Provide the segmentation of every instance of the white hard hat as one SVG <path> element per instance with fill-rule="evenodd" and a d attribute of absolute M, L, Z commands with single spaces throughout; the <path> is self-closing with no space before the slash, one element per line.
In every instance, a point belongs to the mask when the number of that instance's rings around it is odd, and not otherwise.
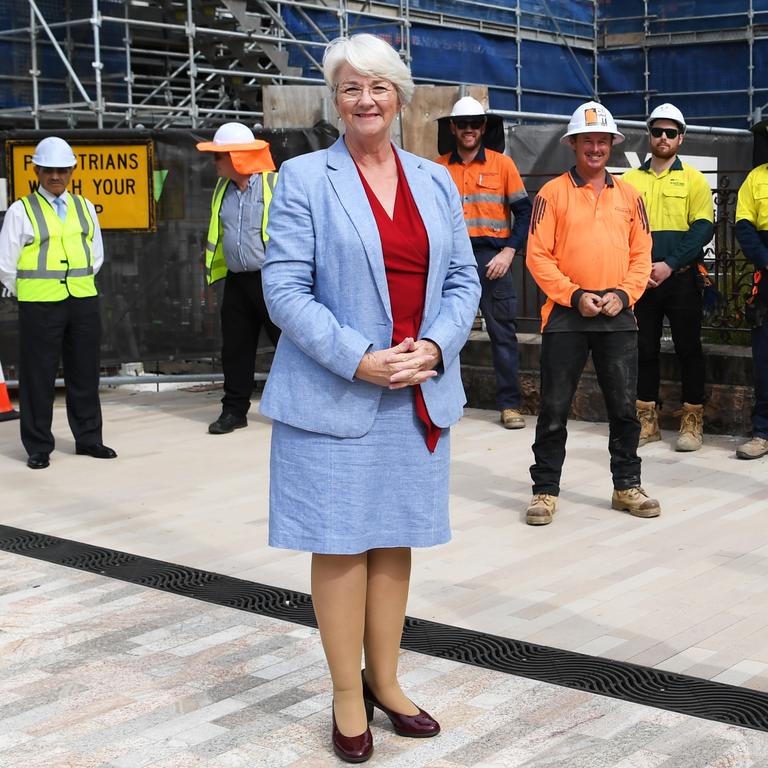
<path fill-rule="evenodd" d="M 684 117 L 682 113 L 677 107 L 670 103 L 663 103 L 655 108 L 651 113 L 647 121 L 648 129 L 656 119 L 667 119 L 677 123 L 680 127 L 683 133 L 686 131 L 686 125 Z"/>
<path fill-rule="evenodd" d="M 59 137 L 52 136 L 46 138 L 39 142 L 32 157 L 32 163 L 40 167 L 51 168 L 67 168 L 74 167 L 77 163 L 77 159 L 68 143 Z"/>
<path fill-rule="evenodd" d="M 251 129 L 242 123 L 234 122 L 224 124 L 218 128 L 213 137 L 213 143 L 217 145 L 247 144 L 255 141 L 255 137 Z"/>
<path fill-rule="evenodd" d="M 450 116 L 451 118 L 466 117 L 474 117 L 485 116 L 485 110 L 480 102 L 472 97 L 467 96 L 460 99 L 454 104 Z"/>
<path fill-rule="evenodd" d="M 571 116 L 566 133 L 561 137 L 560 142 L 564 144 L 569 144 L 569 137 L 579 134 L 588 133 L 609 133 L 614 135 L 614 144 L 622 143 L 625 138 L 618 130 L 614 119 L 606 107 L 593 100 L 579 106 Z"/>
<path fill-rule="evenodd" d="M 212 141 L 199 143 L 195 146 L 201 151 L 218 152 L 234 152 L 239 151 L 262 150 L 268 146 L 267 142 L 256 138 L 250 128 L 239 122 L 230 122 L 222 125 L 216 130 Z"/>

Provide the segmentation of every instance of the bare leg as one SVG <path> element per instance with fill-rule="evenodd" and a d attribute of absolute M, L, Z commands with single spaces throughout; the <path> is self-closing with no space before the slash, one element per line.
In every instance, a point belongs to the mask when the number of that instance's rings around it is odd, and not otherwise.
<path fill-rule="evenodd" d="M 360 673 L 366 610 L 367 553 L 356 555 L 329 555 L 313 554 L 312 561 L 311 584 L 313 602 L 321 637 L 333 684 L 334 710 L 338 727 L 343 735 L 351 737 L 363 733 L 367 727 Z"/>
<path fill-rule="evenodd" d="M 366 679 L 373 692 L 382 704 L 396 712 L 408 715 L 417 714 L 418 709 L 403 693 L 397 680 L 397 667 L 409 586 L 411 566 L 411 548 L 372 549 L 368 553 L 367 584 L 367 598 L 365 608 L 365 627 L 364 642 L 366 666 Z"/>

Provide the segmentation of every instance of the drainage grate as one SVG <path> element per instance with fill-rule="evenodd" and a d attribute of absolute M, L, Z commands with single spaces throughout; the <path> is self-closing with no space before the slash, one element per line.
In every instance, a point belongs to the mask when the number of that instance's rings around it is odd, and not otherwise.
<path fill-rule="evenodd" d="M 598 657 L 590 656 L 423 620 L 406 617 L 402 642 L 402 648 L 424 654 L 693 716 L 768 732 L 768 693 L 719 683 Z M 177 594 L 306 626 L 317 627 L 310 595 L 95 546 L 0 525 L 0 550 L 82 570 Z"/>

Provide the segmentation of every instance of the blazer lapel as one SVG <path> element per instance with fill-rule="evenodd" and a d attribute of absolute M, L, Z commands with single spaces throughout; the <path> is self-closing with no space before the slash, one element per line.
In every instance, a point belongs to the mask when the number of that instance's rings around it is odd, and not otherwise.
<path fill-rule="evenodd" d="M 443 240 L 441 229 L 441 221 L 436 201 L 434 181 L 429 173 L 423 166 L 419 158 L 398 148 L 398 154 L 412 194 L 427 232 L 429 244 L 429 261 L 425 300 L 424 318 L 430 315 L 430 307 L 441 295 L 437 285 L 438 276 L 441 271 L 442 244 Z"/>
<path fill-rule="evenodd" d="M 342 136 L 328 150 L 328 176 L 342 206 L 347 213 L 360 238 L 371 268 L 375 283 L 388 318 L 392 319 L 391 307 L 381 244 L 381 240 L 374 217 L 354 163 L 347 149 Z"/>

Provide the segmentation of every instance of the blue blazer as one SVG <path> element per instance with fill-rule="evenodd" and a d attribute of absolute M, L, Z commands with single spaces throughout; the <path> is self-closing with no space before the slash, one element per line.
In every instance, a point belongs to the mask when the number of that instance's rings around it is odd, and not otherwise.
<path fill-rule="evenodd" d="M 357 170 L 342 138 L 329 148 L 300 156 L 282 163 L 269 214 L 267 252 L 262 274 L 265 299 L 271 318 L 283 330 L 261 401 L 262 414 L 300 429 L 342 437 L 359 437 L 367 433 L 374 422 L 383 388 L 353 378 L 364 353 L 392 347 L 393 322 L 380 238 L 375 220 Z M 465 398 L 460 374 L 459 353 L 467 339 L 478 305 L 481 288 L 457 190 L 446 168 L 397 148 L 402 167 L 428 233 L 429 261 L 424 314 L 418 338 L 432 339 L 441 348 L 443 361 L 437 376 L 420 385 L 431 420 L 439 427 L 448 427 L 461 417 Z"/>

